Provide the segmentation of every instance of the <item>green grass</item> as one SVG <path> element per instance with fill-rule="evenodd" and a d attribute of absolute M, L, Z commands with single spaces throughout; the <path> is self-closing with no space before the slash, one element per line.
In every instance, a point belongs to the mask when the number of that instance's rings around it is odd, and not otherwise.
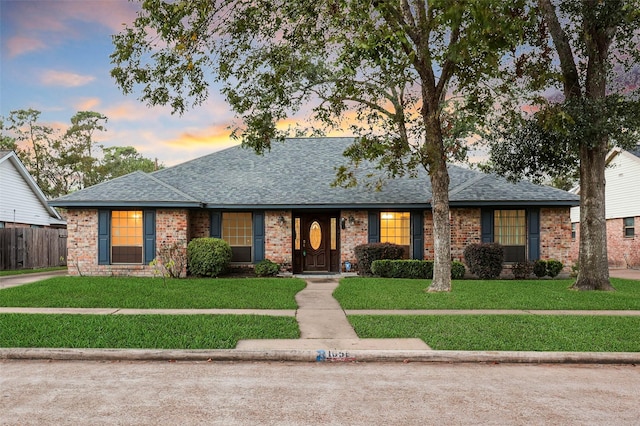
<path fill-rule="evenodd" d="M 447 293 L 425 293 L 430 281 L 424 280 L 369 278 L 346 278 L 341 280 L 340 285 L 334 292 L 334 296 L 344 309 L 517 309 L 540 310 L 640 310 L 640 281 L 617 279 L 611 279 L 616 292 L 580 292 L 569 289 L 573 280 L 495 280 L 491 281 L 473 280 L 457 280 L 452 283 L 452 291 Z"/>
<path fill-rule="evenodd" d="M 165 284 L 162 279 L 119 277 L 65 277 L 53 278 L 26 285 L 0 290 L 0 306 L 15 307 L 123 308 L 134 309 L 203 309 L 207 308 L 248 309 L 297 309 L 294 295 L 305 287 L 305 281 L 297 279 L 259 278 L 241 279 L 237 278 L 221 279 L 179 279 L 167 280 Z"/>
<path fill-rule="evenodd" d="M 9 270 L 0 271 L 0 277 L 5 276 L 19 275 L 37 273 L 57 271 L 65 270 L 67 269 L 66 265 L 61 267 L 53 267 L 34 269 Z"/>
<path fill-rule="evenodd" d="M 0 347 L 17 347 L 82 348 L 146 348 L 169 349 L 233 349 L 239 339 L 292 339 L 299 338 L 299 329 L 295 318 L 245 315 L 187 315 L 173 316 L 151 315 L 125 316 L 78 315 L 0 314 Z"/>
<path fill-rule="evenodd" d="M 439 315 L 435 316 L 348 316 L 359 338 L 420 338 L 435 350 L 524 351 L 619 352 L 640 352 L 640 317 L 600 316 L 545 316 L 523 315 Z"/>

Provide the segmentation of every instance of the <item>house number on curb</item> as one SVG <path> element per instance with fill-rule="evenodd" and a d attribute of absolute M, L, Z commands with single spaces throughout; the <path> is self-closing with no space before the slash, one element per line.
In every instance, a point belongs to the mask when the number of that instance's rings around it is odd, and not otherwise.
<path fill-rule="evenodd" d="M 347 362 L 354 361 L 357 359 L 354 357 L 349 355 L 349 353 L 345 351 L 321 350 L 316 350 L 317 354 L 316 359 L 317 362 L 323 362 L 327 361 L 334 362 Z"/>

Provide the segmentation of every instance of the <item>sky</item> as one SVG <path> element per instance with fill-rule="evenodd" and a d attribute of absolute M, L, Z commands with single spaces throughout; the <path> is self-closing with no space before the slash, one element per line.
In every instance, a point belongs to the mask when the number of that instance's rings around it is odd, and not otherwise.
<path fill-rule="evenodd" d="M 40 122 L 64 131 L 70 124 L 70 118 L 79 111 L 96 111 L 108 117 L 107 130 L 96 135 L 98 143 L 108 146 L 133 146 L 144 156 L 170 166 L 237 144 L 229 137 L 234 119 L 233 114 L 216 87 L 212 86 L 209 100 L 203 105 L 187 111 L 184 115 L 172 115 L 168 107 L 148 107 L 137 99 L 137 93 L 124 96 L 109 74 L 112 67 L 109 56 L 113 51 L 111 37 L 136 18 L 137 4 L 126 0 L 0 0 L 0 116 L 7 117 L 11 111 L 30 108 L 41 111 Z"/>

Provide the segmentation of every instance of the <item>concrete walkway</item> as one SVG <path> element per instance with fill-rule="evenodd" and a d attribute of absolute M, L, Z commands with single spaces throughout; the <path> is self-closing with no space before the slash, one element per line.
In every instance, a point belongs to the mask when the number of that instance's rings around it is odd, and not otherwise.
<path fill-rule="evenodd" d="M 468 362 L 495 360 L 506 362 L 612 362 L 638 362 L 640 354 L 538 353 L 490 353 L 446 351 L 433 351 L 420 339 L 359 339 L 347 319 L 347 315 L 463 315 L 475 314 L 494 315 L 623 315 L 640 316 L 640 311 L 547 311 L 525 310 L 352 310 L 344 311 L 332 295 L 338 284 L 339 277 L 304 277 L 308 286 L 296 295 L 298 310 L 214 309 L 127 309 L 105 308 L 42 308 L 0 307 L 0 313 L 20 313 L 114 315 L 141 315 L 145 314 L 186 315 L 250 314 L 255 315 L 288 316 L 296 318 L 301 332 L 301 339 L 268 340 L 264 339 L 239 341 L 235 350 L 217 351 L 212 355 L 210 351 L 106 350 L 83 349 L 80 353 L 63 349 L 0 349 L 0 358 L 53 357 L 63 359 L 69 359 L 86 357 L 94 359 L 154 359 L 168 357 L 172 359 L 198 359 L 209 354 L 207 359 L 258 360 L 273 360 L 283 356 L 290 360 L 308 360 L 314 357 L 329 360 L 350 360 L 356 353 L 359 360 L 378 361 L 404 359 L 452 362 L 456 359 Z M 22 275 L 0 278 L 0 289 L 24 284 L 65 274 L 61 272 Z M 640 270 L 612 270 L 611 276 L 623 278 L 640 280 Z"/>

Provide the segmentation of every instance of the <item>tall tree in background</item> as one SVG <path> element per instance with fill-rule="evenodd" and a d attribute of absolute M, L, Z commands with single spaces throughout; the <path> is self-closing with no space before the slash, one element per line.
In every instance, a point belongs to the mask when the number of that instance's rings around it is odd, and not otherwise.
<path fill-rule="evenodd" d="M 38 122 L 41 112 L 33 109 L 11 111 L 6 119 L 7 125 L 5 129 L 10 132 L 17 146 L 22 145 L 22 148 L 16 152 L 21 160 L 30 172 L 43 193 L 50 196 L 53 190 L 49 177 L 52 170 L 52 159 L 49 148 L 53 140 L 56 136 L 54 129 Z M 3 136 L 3 138 L 8 138 L 8 136 Z"/>
<path fill-rule="evenodd" d="M 534 105 L 535 113 L 523 117 L 518 113 L 509 117 L 505 126 L 495 134 L 491 154 L 495 171 L 513 178 L 528 176 L 539 180 L 546 176 L 568 176 L 579 167 L 580 195 L 580 215 L 579 274 L 572 288 L 582 290 L 613 290 L 609 280 L 605 207 L 605 182 L 606 154 L 613 145 L 626 147 L 636 143 L 640 126 L 640 105 L 637 94 L 630 91 L 638 87 L 637 80 L 630 88 L 620 83 L 624 73 L 631 70 L 638 71 L 640 24 L 640 2 L 636 0 L 587 0 L 565 1 L 536 0 L 540 26 L 537 33 L 532 34 L 532 47 L 540 49 L 517 64 L 517 74 L 529 77 L 529 87 L 539 96 Z M 562 87 L 562 96 L 555 100 L 548 92 L 555 87 Z"/>
<path fill-rule="evenodd" d="M 99 131 L 104 132 L 106 128 L 107 117 L 100 113 L 91 111 L 81 111 L 71 117 L 71 126 L 66 130 L 64 145 L 66 145 L 65 149 L 59 151 L 64 157 L 64 161 L 75 163 L 75 169 L 78 173 L 79 185 L 80 189 L 93 185 L 101 181 L 97 171 L 98 159 L 94 157 L 94 149 L 98 143 L 95 139 L 95 133 Z"/>
<path fill-rule="evenodd" d="M 429 289 L 433 291 L 450 291 L 451 258 L 447 160 L 452 153 L 461 153 L 461 139 L 466 136 L 473 120 L 481 117 L 492 104 L 487 82 L 494 76 L 503 51 L 511 47 L 523 32 L 521 2 L 493 0 L 446 1 L 442 0 L 382 0 L 369 2 L 345 0 L 217 0 L 169 1 L 156 0 L 141 2 L 142 9 L 132 26 L 114 37 L 113 69 L 111 73 L 126 94 L 141 85 L 141 100 L 151 105 L 170 105 L 175 112 L 182 113 L 192 104 L 201 104 L 207 97 L 209 72 L 221 81 L 227 101 L 243 122 L 233 134 L 258 153 L 268 150 L 272 141 L 283 140 L 287 132 L 278 129 L 278 123 L 312 106 L 312 123 L 330 130 L 346 123 L 358 138 L 345 153 L 351 164 L 338 170 L 337 184 L 352 185 L 360 177 L 356 168 L 363 160 L 376 162 L 383 178 L 415 173 L 417 167 L 428 170 L 433 195 L 431 201 L 434 227 L 434 278 Z M 447 106 L 447 97 L 454 97 L 460 106 L 474 106 L 473 111 Z"/>
<path fill-rule="evenodd" d="M 51 199 L 137 170 L 150 172 L 163 167 L 152 160 L 144 157 L 133 147 L 104 147 L 95 141 L 93 135 L 96 130 L 105 131 L 104 124 L 108 118 L 99 113 L 88 111 L 76 113 L 71 119 L 71 125 L 66 133 L 61 135 L 51 127 L 38 122 L 41 112 L 32 109 L 11 111 L 8 118 L 0 117 L 0 149 L 14 150 L 45 195 Z M 101 155 L 95 151 L 99 147 Z"/>

